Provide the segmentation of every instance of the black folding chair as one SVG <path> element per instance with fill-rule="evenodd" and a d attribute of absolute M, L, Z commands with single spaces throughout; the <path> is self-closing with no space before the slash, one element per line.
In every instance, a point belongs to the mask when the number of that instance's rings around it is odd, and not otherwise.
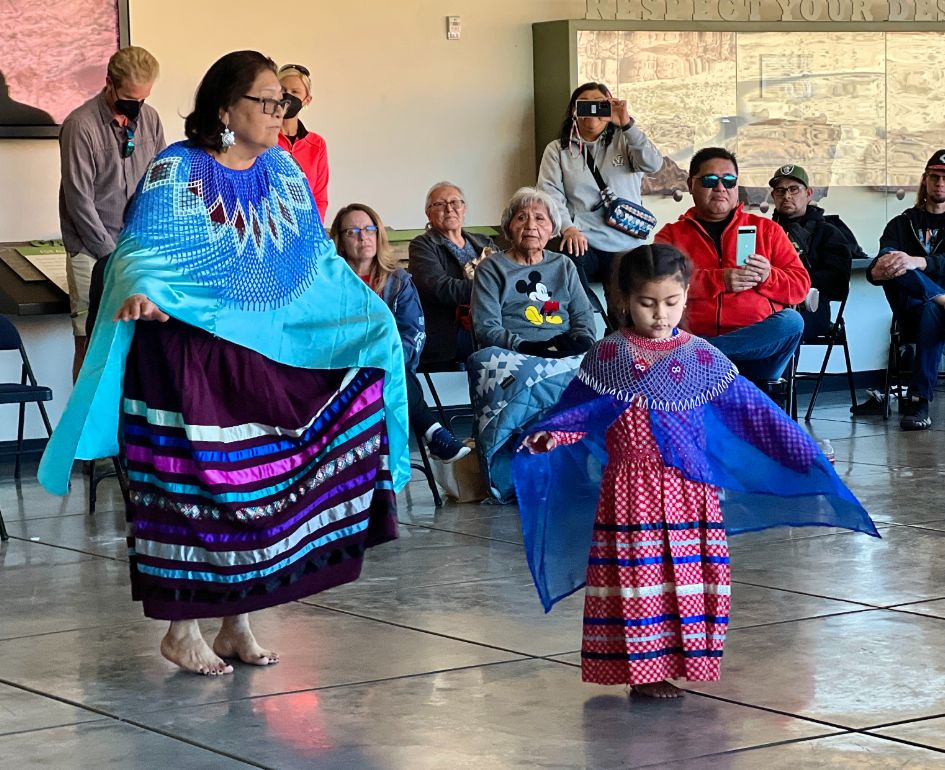
<path fill-rule="evenodd" d="M 0 404 L 19 404 L 19 409 L 14 476 L 18 479 L 21 474 L 21 457 L 23 449 L 25 414 L 26 403 L 36 402 L 48 435 L 51 436 L 52 430 L 44 402 L 52 400 L 53 396 L 51 389 L 45 386 L 40 386 L 37 382 L 20 335 L 14 324 L 7 317 L 0 316 L 0 350 L 9 351 L 18 351 L 21 359 L 21 375 L 20 382 L 0 383 Z M 10 539 L 0 511 L 0 540 L 5 541 Z"/>
<path fill-rule="evenodd" d="M 794 412 L 792 416 L 796 419 L 796 382 L 802 380 L 814 380 L 815 386 L 805 416 L 805 421 L 810 421 L 821 388 L 826 375 L 826 370 L 829 364 L 831 355 L 835 347 L 839 345 L 843 350 L 846 369 L 847 384 L 849 388 L 852 406 L 856 406 L 857 402 L 856 393 L 844 319 L 844 311 L 847 300 L 845 297 L 840 303 L 836 316 L 824 333 L 809 339 L 802 339 L 801 345 L 795 357 L 798 363 L 801 350 L 805 347 L 826 347 L 820 370 L 816 372 L 795 370 L 794 375 Z"/>
<path fill-rule="evenodd" d="M 432 374 L 452 372 L 462 372 L 466 369 L 463 364 L 451 361 L 445 362 L 425 362 L 421 360 L 416 372 L 424 378 L 435 405 L 440 424 L 454 432 L 452 423 L 457 419 L 473 416 L 471 404 L 454 407 L 445 407 L 435 386 Z M 420 464 L 411 462 L 411 467 L 422 472 L 425 476 L 433 497 L 435 506 L 442 507 L 442 499 L 432 472 L 432 467 L 423 437 L 418 430 L 414 432 L 421 460 Z M 447 409 L 454 413 L 449 416 Z"/>
<path fill-rule="evenodd" d="M 112 464 L 110 468 L 99 469 L 95 461 L 91 461 L 91 470 L 89 482 L 89 502 L 88 509 L 89 515 L 95 514 L 98 486 L 105 478 L 116 477 L 118 481 L 126 506 L 129 501 L 129 482 L 123 459 L 120 455 L 111 458 Z M 104 276 L 108 259 L 107 255 L 95 263 L 91 274 L 89 308 L 86 323 L 86 332 L 90 340 L 92 335 L 104 288 Z"/>
<path fill-rule="evenodd" d="M 36 402 L 48 436 L 52 435 L 52 427 L 44 403 L 53 399 L 52 389 L 38 384 L 19 333 L 13 323 L 7 318 L 0 316 L 0 351 L 18 351 L 21 359 L 21 378 L 19 383 L 0 383 L 0 404 L 19 404 L 19 412 L 14 476 L 19 479 L 21 472 L 21 457 L 23 446 L 25 414 L 26 403 Z"/>
<path fill-rule="evenodd" d="M 423 473 L 430 489 L 434 502 L 435 507 L 442 507 L 442 500 L 433 473 L 432 468 L 421 431 L 415 429 L 414 434 L 421 460 L 419 464 L 415 462 L 410 462 L 410 467 Z"/>
<path fill-rule="evenodd" d="M 883 415 L 885 420 L 891 416 L 892 410 L 891 396 L 895 393 L 897 407 L 901 410 L 905 397 L 906 387 L 904 383 L 911 375 L 911 367 L 904 364 L 903 352 L 906 347 L 914 344 L 914 339 L 908 336 L 899 321 L 894 315 L 890 327 L 890 342 L 884 381 L 884 410 Z"/>

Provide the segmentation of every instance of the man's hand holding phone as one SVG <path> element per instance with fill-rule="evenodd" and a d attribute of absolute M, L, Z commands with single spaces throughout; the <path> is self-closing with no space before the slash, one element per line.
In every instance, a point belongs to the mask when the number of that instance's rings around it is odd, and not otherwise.
<path fill-rule="evenodd" d="M 770 274 L 771 268 L 770 261 L 765 257 L 759 254 L 755 253 L 749 256 L 746 262 L 741 269 L 745 272 L 753 275 L 756 280 L 756 284 L 764 282 Z"/>
<path fill-rule="evenodd" d="M 754 288 L 764 281 L 770 274 L 771 264 L 764 256 L 757 254 L 751 254 L 743 266 L 723 270 L 723 280 L 727 291 L 738 292 Z"/>

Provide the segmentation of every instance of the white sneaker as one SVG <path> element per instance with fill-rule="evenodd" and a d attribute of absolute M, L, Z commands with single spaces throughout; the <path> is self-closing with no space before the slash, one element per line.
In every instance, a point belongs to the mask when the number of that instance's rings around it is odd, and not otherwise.
<path fill-rule="evenodd" d="M 815 288 L 811 288 L 804 302 L 804 306 L 809 312 L 814 313 L 819 309 L 819 290 Z"/>

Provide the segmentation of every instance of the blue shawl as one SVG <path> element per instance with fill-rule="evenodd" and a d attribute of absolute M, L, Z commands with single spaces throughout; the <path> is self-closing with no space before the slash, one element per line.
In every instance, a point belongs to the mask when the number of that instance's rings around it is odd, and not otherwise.
<path fill-rule="evenodd" d="M 779 526 L 835 526 L 879 536 L 871 518 L 811 438 L 752 383 L 741 377 L 728 359 L 706 341 L 682 332 L 670 340 L 653 341 L 618 331 L 597 343 L 585 356 L 580 370 L 554 409 L 528 431 L 567 431 L 587 434 L 583 440 L 539 455 L 522 449 L 515 456 L 513 470 L 528 562 L 545 611 L 584 584 L 603 467 L 608 463 L 605 434 L 617 418 L 634 403 L 649 409 L 650 426 L 665 465 L 679 469 L 686 479 L 718 487 L 726 532 L 732 534 Z"/>
<path fill-rule="evenodd" d="M 133 198 L 125 226 L 107 266 L 104 293 L 85 362 L 64 413 L 46 449 L 39 468 L 39 480 L 50 493 L 66 494 L 73 461 L 117 455 L 125 362 L 134 333 L 134 323 L 111 320 L 127 296 L 143 293 L 171 317 L 281 363 L 307 369 L 378 368 L 386 371 L 384 393 L 392 477 L 396 491 L 410 480 L 403 354 L 394 319 L 383 301 L 358 278 L 337 254 L 320 221 L 307 181 L 290 155 L 277 147 L 264 152 L 248 170 L 235 171 L 222 166 L 204 151 L 177 142 L 162 152 L 149 166 Z"/>

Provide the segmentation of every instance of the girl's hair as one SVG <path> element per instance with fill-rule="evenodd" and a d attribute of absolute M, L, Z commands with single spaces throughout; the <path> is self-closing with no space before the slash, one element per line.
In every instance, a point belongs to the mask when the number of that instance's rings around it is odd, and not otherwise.
<path fill-rule="evenodd" d="M 571 95 L 559 134 L 561 148 L 568 148 L 574 125 L 575 118 L 576 102 L 583 93 L 592 90 L 598 90 L 608 98 L 612 98 L 612 93 L 604 83 L 588 82 L 577 87 Z M 601 136 L 604 147 L 609 145 L 617 127 L 612 123 L 608 123 Z"/>
<path fill-rule="evenodd" d="M 256 51 L 245 50 L 226 54 L 215 62 L 203 77 L 196 91 L 194 110 L 185 118 L 185 133 L 191 145 L 202 149 L 222 151 L 221 134 L 225 127 L 220 118 L 220 111 L 227 109 L 248 93 L 257 77 L 266 70 L 276 73 L 276 66 L 273 60 Z"/>
<path fill-rule="evenodd" d="M 630 325 L 629 314 L 624 306 L 627 299 L 642 288 L 646 283 L 667 278 L 676 278 L 684 288 L 688 288 L 693 266 L 688 257 L 675 247 L 668 244 L 655 243 L 640 246 L 622 256 L 614 269 L 612 280 L 612 295 L 616 300 L 622 325 Z"/>
<path fill-rule="evenodd" d="M 330 235 L 336 247 L 337 253 L 348 262 L 348 256 L 345 251 L 344 238 L 342 231 L 344 218 L 350 213 L 357 211 L 364 212 L 378 229 L 376 238 L 377 246 L 377 254 L 371 265 L 370 279 L 373 287 L 377 294 L 383 296 L 383 291 L 389 277 L 399 266 L 398 261 L 389 243 L 385 227 L 379 215 L 369 206 L 359 203 L 352 203 L 338 210 L 330 229 Z"/>

